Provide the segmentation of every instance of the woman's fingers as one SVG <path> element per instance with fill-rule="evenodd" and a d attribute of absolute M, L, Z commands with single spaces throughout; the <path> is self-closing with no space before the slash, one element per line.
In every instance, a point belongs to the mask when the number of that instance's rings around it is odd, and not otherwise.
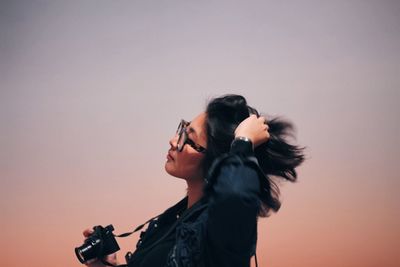
<path fill-rule="evenodd" d="M 89 228 L 87 230 L 86 228 L 83 232 L 84 237 L 89 237 L 92 233 L 93 235 L 94 230 Z"/>
<path fill-rule="evenodd" d="M 259 119 L 261 123 L 260 127 L 260 131 L 258 131 L 258 133 L 257 137 L 258 137 L 256 141 L 255 147 L 261 144 L 266 142 L 269 138 L 268 126 L 266 122 L 266 118 L 264 117 L 259 117 Z"/>
<path fill-rule="evenodd" d="M 253 114 L 241 122 L 238 126 L 235 131 L 235 136 L 243 136 L 248 138 L 251 139 L 255 147 L 267 141 L 269 138 L 268 126 L 266 122 L 266 118 L 262 116 L 257 117 L 257 115 Z"/>

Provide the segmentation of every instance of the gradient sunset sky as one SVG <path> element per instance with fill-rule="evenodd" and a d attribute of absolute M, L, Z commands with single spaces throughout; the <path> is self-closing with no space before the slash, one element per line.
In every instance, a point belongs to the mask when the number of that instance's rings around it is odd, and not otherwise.
<path fill-rule="evenodd" d="M 83 242 L 82 230 L 97 225 L 113 224 L 117 234 L 128 231 L 169 207 L 185 195 L 186 183 L 165 173 L 164 164 L 169 143 L 181 118 L 189 120 L 204 110 L 208 99 L 228 93 L 243 94 L 254 107 L 269 117 L 282 116 L 295 123 L 297 133 L 295 143 L 306 147 L 306 161 L 298 170 L 298 182 L 281 186 L 282 209 L 276 214 L 259 220 L 258 257 L 260 267 L 400 267 L 400 179 L 399 175 L 400 145 L 400 1 L 343 1 L 129 1 L 125 0 L 21 1 L 0 1 L 0 229 L 1 266 L 81 267 L 74 254 L 74 248 Z M 118 241 L 122 249 L 117 256 L 122 259 L 127 251 L 134 249 L 138 234 Z"/>

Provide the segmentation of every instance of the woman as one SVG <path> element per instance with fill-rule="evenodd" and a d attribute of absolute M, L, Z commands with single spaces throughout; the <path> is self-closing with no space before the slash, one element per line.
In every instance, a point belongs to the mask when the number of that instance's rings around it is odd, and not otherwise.
<path fill-rule="evenodd" d="M 285 138 L 292 133 L 293 128 L 291 124 L 276 118 L 268 122 L 253 108 L 247 105 L 246 99 L 239 95 L 227 95 L 210 100 L 205 112 L 201 113 L 190 122 L 181 121 L 175 136 L 171 139 L 165 169 L 170 175 L 187 180 L 187 196 L 153 220 L 142 234 L 133 254 L 129 253 L 126 256 L 127 265 L 135 267 L 182 266 L 250 266 L 250 259 L 256 252 L 257 229 L 257 218 L 269 215 L 270 211 L 278 211 L 280 207 L 279 190 L 270 176 L 278 177 L 294 182 L 297 176 L 295 170 L 304 160 L 303 149 L 287 143 Z M 106 266 L 97 259 L 86 265 L 92 267 Z M 107 256 L 106 261 L 117 265 L 116 254 Z M 88 229 L 84 231 L 85 238 L 91 234 L 92 230 Z"/>

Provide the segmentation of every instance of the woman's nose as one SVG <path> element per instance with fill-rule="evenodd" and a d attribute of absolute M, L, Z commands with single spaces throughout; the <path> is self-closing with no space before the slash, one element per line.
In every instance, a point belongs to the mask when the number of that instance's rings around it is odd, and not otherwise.
<path fill-rule="evenodd" d="M 169 143 L 172 149 L 175 149 L 173 150 L 177 149 L 178 134 L 174 134 L 176 135 L 171 139 L 170 139 Z"/>

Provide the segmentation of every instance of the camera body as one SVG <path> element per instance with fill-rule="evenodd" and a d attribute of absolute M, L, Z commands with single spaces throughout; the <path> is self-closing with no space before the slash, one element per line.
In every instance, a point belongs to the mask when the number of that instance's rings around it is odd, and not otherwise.
<path fill-rule="evenodd" d="M 112 231 L 114 231 L 114 227 L 111 225 L 105 226 L 107 227 L 97 226 L 93 227 L 94 233 L 87 238 L 82 246 L 75 248 L 75 253 L 78 259 L 82 264 L 92 259 L 96 258 L 101 259 L 107 255 L 111 254 L 121 249 L 118 244 Z"/>

